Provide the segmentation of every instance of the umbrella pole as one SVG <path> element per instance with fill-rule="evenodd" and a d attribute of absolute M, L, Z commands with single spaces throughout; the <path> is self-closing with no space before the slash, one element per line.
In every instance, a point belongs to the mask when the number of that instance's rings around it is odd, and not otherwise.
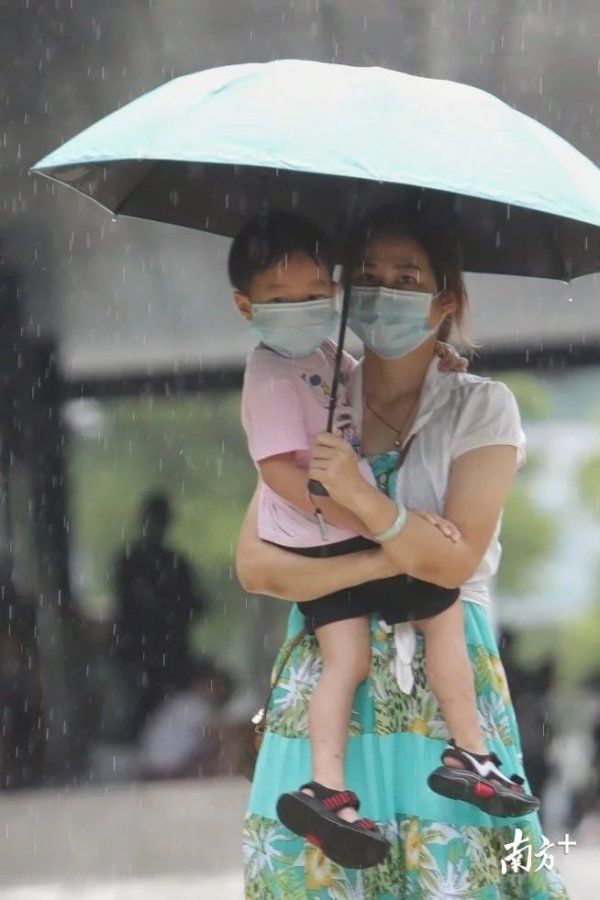
<path fill-rule="evenodd" d="M 334 369 L 328 413 L 327 432 L 332 433 L 339 386 L 349 308 L 351 281 L 351 275 L 349 266 L 344 266 L 343 273 L 343 295 L 342 306 L 336 353 L 334 363 Z M 329 496 L 325 487 L 317 479 L 308 479 L 308 493 L 315 496 Z M 316 513 L 321 514 L 317 508 Z"/>

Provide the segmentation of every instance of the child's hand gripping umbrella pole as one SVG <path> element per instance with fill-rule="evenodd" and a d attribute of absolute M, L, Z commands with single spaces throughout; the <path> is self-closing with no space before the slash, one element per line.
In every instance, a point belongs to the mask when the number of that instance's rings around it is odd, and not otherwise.
<path fill-rule="evenodd" d="M 343 283 L 343 294 L 341 314 L 336 353 L 334 363 L 334 369 L 328 413 L 326 432 L 332 433 L 340 379 L 343 354 L 349 307 L 351 280 L 351 274 L 348 267 L 344 267 L 342 283 Z M 325 497 L 329 495 L 327 489 L 317 479 L 309 479 L 308 484 L 309 495 Z M 324 530 L 324 522 L 321 511 L 315 503 L 315 515 L 322 533 Z"/>

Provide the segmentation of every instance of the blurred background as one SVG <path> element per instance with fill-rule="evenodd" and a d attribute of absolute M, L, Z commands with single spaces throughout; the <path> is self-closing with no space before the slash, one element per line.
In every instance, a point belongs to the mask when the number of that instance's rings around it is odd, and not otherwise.
<path fill-rule="evenodd" d="M 35 884 L 120 883 L 119 897 L 146 877 L 144 896 L 241 896 L 239 827 L 247 786 L 241 775 L 240 738 L 249 715 L 261 704 L 289 606 L 283 601 L 245 596 L 234 578 L 233 553 L 240 522 L 256 481 L 239 422 L 239 393 L 245 354 L 252 344 L 232 306 L 225 273 L 228 241 L 182 229 L 110 216 L 75 194 L 27 173 L 29 166 L 87 125 L 173 77 L 211 66 L 294 57 L 391 68 L 478 85 L 549 126 L 599 163 L 600 8 L 594 0 L 374 0 L 367 5 L 352 0 L 126 0 L 119 4 L 77 0 L 0 0 L 0 204 L 0 785 L 4 840 L 0 845 L 0 895 L 26 898 Z M 474 275 L 468 277 L 472 330 L 481 343 L 470 369 L 506 381 L 519 399 L 530 452 L 504 514 L 503 561 L 495 588 L 495 612 L 501 650 L 521 728 L 529 778 L 542 797 L 544 831 L 552 841 L 569 832 L 579 845 L 555 861 L 568 875 L 573 895 L 596 876 L 589 861 L 600 845 L 600 282 L 596 275 L 568 284 Z"/>

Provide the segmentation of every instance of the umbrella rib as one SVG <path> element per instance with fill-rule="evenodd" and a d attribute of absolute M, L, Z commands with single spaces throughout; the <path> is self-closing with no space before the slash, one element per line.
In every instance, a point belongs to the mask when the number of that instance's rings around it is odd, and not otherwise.
<path fill-rule="evenodd" d="M 158 159 L 139 181 L 127 192 L 125 196 L 117 205 L 113 211 L 114 216 L 116 217 L 125 204 L 133 194 L 155 170 L 162 161 Z"/>

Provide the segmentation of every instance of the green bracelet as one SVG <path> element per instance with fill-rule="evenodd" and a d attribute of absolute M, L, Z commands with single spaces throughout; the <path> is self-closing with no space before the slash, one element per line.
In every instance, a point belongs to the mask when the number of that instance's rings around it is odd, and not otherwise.
<path fill-rule="evenodd" d="M 373 535 L 375 541 L 382 543 L 391 539 L 398 535 L 406 523 L 407 515 L 407 509 L 401 502 L 397 501 L 396 504 L 398 511 L 398 513 L 392 524 L 384 531 L 378 534 Z"/>

